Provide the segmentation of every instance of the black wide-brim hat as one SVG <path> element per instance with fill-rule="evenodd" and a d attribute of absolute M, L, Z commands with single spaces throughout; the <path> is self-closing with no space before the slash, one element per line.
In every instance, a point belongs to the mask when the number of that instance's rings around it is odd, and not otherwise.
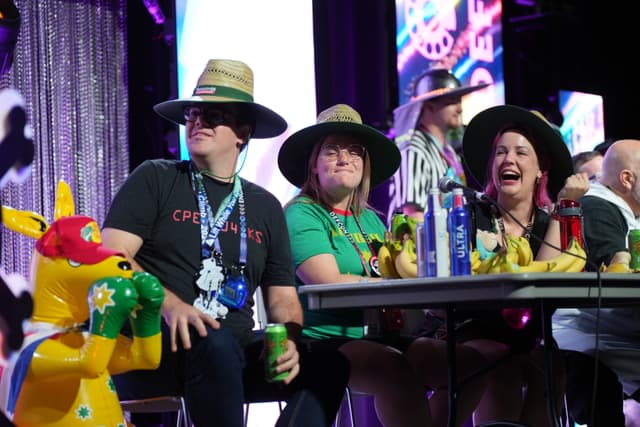
<path fill-rule="evenodd" d="M 250 67 L 241 61 L 226 59 L 211 59 L 207 64 L 198 81 L 192 97 L 165 101 L 154 106 L 154 111 L 164 118 L 179 125 L 185 125 L 184 108 L 188 106 L 204 104 L 205 105 L 221 104 L 234 105 L 241 110 L 243 114 L 254 121 L 255 127 L 252 134 L 252 138 L 269 138 L 277 136 L 284 132 L 287 127 L 287 123 L 279 114 L 264 106 L 254 102 L 253 93 L 253 73 Z"/>
<path fill-rule="evenodd" d="M 281 172 L 286 179 L 296 187 L 302 187 L 307 178 L 309 159 L 314 146 L 324 137 L 331 134 L 344 134 L 354 136 L 365 148 L 370 160 L 371 168 L 370 184 L 372 188 L 380 184 L 395 173 L 400 164 L 401 158 L 399 150 L 395 143 L 378 130 L 363 123 L 359 113 L 346 104 L 338 104 L 327 109 L 320 113 L 317 120 L 317 124 L 302 129 L 289 136 L 281 146 L 278 156 L 278 165 Z"/>
<path fill-rule="evenodd" d="M 559 192 L 564 186 L 566 178 L 573 174 L 573 167 L 571 155 L 561 135 L 541 114 L 513 105 L 502 105 L 488 108 L 475 115 L 471 120 L 464 132 L 462 144 L 463 159 L 468 169 L 478 183 L 487 184 L 489 164 L 493 150 L 492 146 L 497 133 L 507 125 L 519 125 L 529 132 L 535 141 L 531 141 L 535 148 L 541 144 L 549 157 L 549 165 L 547 190 L 554 203 Z"/>

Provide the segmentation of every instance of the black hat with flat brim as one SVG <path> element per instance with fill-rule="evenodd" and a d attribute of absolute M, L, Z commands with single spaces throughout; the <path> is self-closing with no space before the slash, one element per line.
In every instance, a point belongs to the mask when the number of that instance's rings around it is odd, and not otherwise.
<path fill-rule="evenodd" d="M 502 105 L 488 108 L 475 115 L 471 120 L 466 128 L 463 136 L 462 147 L 464 161 L 471 173 L 478 183 L 486 184 L 488 177 L 487 173 L 493 149 L 493 143 L 499 131 L 509 125 L 521 126 L 530 133 L 534 141 L 531 141 L 535 148 L 540 144 L 549 156 L 549 165 L 547 191 L 555 203 L 559 191 L 564 187 L 565 181 L 573 172 L 573 167 L 571 155 L 560 133 L 537 111 L 532 111 L 513 105 Z"/>

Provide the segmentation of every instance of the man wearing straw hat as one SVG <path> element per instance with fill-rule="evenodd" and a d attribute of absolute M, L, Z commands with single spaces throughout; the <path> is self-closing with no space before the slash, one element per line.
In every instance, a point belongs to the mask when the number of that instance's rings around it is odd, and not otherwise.
<path fill-rule="evenodd" d="M 485 88 L 489 84 L 482 84 L 471 86 L 462 86 L 460 81 L 448 69 L 432 68 L 415 78 L 412 87 L 412 95 L 409 101 L 394 110 L 394 125 L 395 139 L 401 151 L 402 161 L 399 169 L 389 183 L 389 200 L 388 219 L 397 210 L 410 203 L 424 207 L 427 203 L 428 193 L 431 188 L 437 187 L 439 178 L 448 174 L 452 177 L 457 177 L 464 183 L 464 171 L 458 155 L 448 142 L 448 132 L 462 127 L 462 112 L 461 99 L 463 95 Z"/>
<path fill-rule="evenodd" d="M 288 400 L 276 425 L 329 426 L 334 419 L 346 386 L 349 365 L 338 352 L 310 353 L 296 346 L 302 323 L 302 311 L 296 291 L 287 229 L 281 205 L 269 191 L 238 177 L 250 138 L 270 138 L 281 134 L 287 127 L 285 120 L 273 111 L 253 101 L 253 72 L 245 63 L 233 60 L 215 59 L 209 61 L 198 81 L 192 97 L 163 102 L 153 107 L 159 116 L 185 126 L 190 161 L 148 160 L 135 169 L 115 197 L 108 213 L 103 234 L 105 244 L 126 254 L 135 269 L 149 271 L 161 279 L 167 293 L 163 306 L 163 357 L 158 371 L 139 371 L 115 377 L 119 393 L 123 399 L 182 394 L 185 398 L 194 424 L 241 427 L 243 419 L 243 402 L 261 400 Z M 269 321 L 285 324 L 288 334 L 286 350 L 277 360 L 277 372 L 289 372 L 280 383 L 266 383 L 261 354 L 263 350 L 262 334 L 252 330 L 253 295 L 259 285 L 265 296 Z"/>

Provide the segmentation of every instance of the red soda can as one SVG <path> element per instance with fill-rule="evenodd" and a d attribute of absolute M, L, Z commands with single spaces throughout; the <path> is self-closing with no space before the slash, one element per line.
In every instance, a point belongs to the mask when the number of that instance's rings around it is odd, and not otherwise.
<path fill-rule="evenodd" d="M 278 374 L 275 370 L 277 365 L 277 358 L 287 351 L 287 339 L 288 335 L 285 325 L 281 323 L 271 323 L 266 325 L 264 335 L 265 359 L 265 377 L 268 382 L 278 382 L 282 381 L 288 376 L 289 372 L 285 371 Z"/>

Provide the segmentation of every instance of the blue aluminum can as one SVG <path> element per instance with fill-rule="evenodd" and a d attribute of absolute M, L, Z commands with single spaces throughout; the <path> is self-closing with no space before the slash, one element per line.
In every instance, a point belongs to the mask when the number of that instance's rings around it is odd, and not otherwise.
<path fill-rule="evenodd" d="M 469 214 L 465 206 L 464 202 L 462 189 L 453 189 L 453 206 L 448 216 L 449 247 L 450 257 L 450 271 L 452 276 L 471 275 L 471 270 L 470 253 L 471 249 L 470 240 L 470 231 Z"/>

